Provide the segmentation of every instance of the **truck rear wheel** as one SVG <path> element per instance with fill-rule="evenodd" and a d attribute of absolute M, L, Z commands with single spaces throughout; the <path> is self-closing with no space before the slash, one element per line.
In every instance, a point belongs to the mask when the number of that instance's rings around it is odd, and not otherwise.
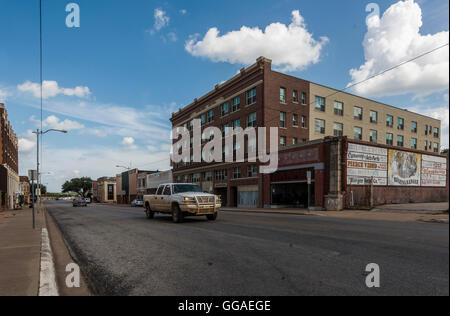
<path fill-rule="evenodd" d="M 184 221 L 184 217 L 182 212 L 178 205 L 174 205 L 172 208 L 172 219 L 174 223 L 182 223 Z"/>
<path fill-rule="evenodd" d="M 216 211 L 214 214 L 210 214 L 206 215 L 207 219 L 210 221 L 215 221 L 217 218 L 218 213 Z"/>
<path fill-rule="evenodd" d="M 150 205 L 147 202 L 146 207 L 146 215 L 148 219 L 153 219 L 154 217 L 154 213 L 151 209 Z"/>

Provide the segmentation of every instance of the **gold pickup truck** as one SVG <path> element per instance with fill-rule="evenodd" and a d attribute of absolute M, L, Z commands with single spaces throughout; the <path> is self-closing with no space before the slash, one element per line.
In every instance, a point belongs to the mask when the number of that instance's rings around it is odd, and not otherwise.
<path fill-rule="evenodd" d="M 147 218 L 152 219 L 155 213 L 160 213 L 171 214 L 172 218 L 175 223 L 182 223 L 185 216 L 206 216 L 208 220 L 215 221 L 217 217 L 218 212 L 221 207 L 221 201 L 220 197 L 213 194 L 204 193 L 198 185 L 192 184 L 186 184 L 170 183 L 161 185 L 158 188 L 156 194 L 152 195 L 144 195 L 143 200 L 144 205 Z"/>

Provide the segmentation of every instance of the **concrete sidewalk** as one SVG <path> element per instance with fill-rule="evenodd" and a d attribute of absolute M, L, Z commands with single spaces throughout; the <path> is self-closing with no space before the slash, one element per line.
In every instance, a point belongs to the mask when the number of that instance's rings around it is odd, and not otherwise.
<path fill-rule="evenodd" d="M 38 295 L 40 271 L 41 230 L 45 225 L 44 215 L 43 212 L 36 213 L 36 229 L 32 230 L 32 210 L 28 208 L 20 210 L 0 212 L 0 296 L 34 296 Z"/>
<path fill-rule="evenodd" d="M 387 221 L 399 221 L 403 222 L 420 221 L 427 222 L 448 223 L 449 219 L 448 210 L 449 205 L 448 201 L 443 203 L 431 203 L 409 204 L 388 205 L 376 207 L 372 210 L 346 210 L 337 212 L 331 211 L 309 211 L 305 209 L 248 209 L 224 207 L 220 211 L 257 213 L 278 214 L 331 217 L 338 218 L 367 219 Z"/>

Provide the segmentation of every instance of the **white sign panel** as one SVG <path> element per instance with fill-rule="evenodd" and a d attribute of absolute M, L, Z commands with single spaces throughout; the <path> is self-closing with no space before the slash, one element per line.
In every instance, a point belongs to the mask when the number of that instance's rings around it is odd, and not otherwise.
<path fill-rule="evenodd" d="M 388 168 L 387 161 L 387 156 L 388 152 L 387 149 L 350 143 L 348 146 L 347 161 L 347 185 L 368 185 L 372 184 L 376 186 L 383 186 L 387 185 L 387 172 Z"/>
<path fill-rule="evenodd" d="M 422 163 L 421 184 L 422 186 L 437 187 L 446 187 L 447 171 L 446 172 L 447 167 L 447 163 L 446 158 L 426 155 L 422 155 Z"/>

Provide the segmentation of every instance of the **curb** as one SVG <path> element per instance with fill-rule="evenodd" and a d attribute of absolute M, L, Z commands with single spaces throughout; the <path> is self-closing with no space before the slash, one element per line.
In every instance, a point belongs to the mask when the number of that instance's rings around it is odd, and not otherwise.
<path fill-rule="evenodd" d="M 251 210 L 236 210 L 224 209 L 226 210 L 221 209 L 220 212 L 228 212 L 245 213 L 264 214 L 279 214 L 288 215 L 307 216 L 321 216 L 323 215 L 315 214 L 314 215 L 313 211 L 310 213 L 292 212 L 280 211 L 273 211 L 267 210 L 269 211 Z"/>
<path fill-rule="evenodd" d="M 38 296 L 59 296 L 57 287 L 56 282 L 54 262 L 49 238 L 47 229 L 43 227 L 41 235 L 41 257 L 40 272 L 39 291 Z"/>

